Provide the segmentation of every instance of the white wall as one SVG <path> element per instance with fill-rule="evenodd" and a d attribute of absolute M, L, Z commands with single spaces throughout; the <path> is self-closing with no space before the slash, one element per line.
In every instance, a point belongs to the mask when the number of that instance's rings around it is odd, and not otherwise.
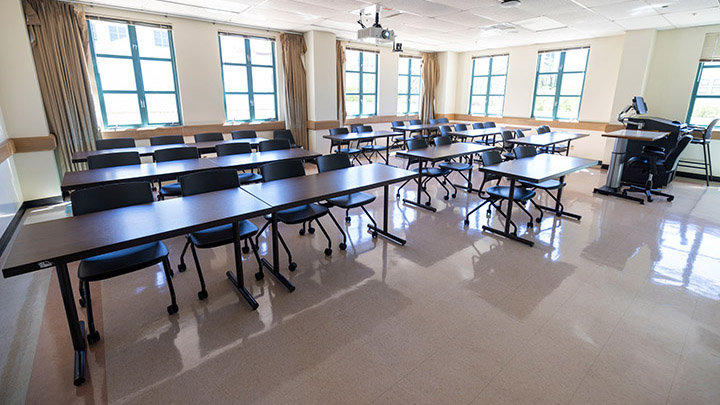
<path fill-rule="evenodd" d="M 0 235 L 4 232 L 22 203 L 22 193 L 14 163 L 14 159 L 12 155 L 7 159 L 0 163 Z M 0 144 L 8 138 L 3 117 L 2 111 L 0 108 Z"/>
<path fill-rule="evenodd" d="M 440 68 L 440 77 L 437 88 L 436 97 L 436 112 L 439 114 L 452 114 L 456 112 L 456 92 L 459 68 L 458 63 L 458 52 L 442 52 L 438 54 L 438 64 Z"/>

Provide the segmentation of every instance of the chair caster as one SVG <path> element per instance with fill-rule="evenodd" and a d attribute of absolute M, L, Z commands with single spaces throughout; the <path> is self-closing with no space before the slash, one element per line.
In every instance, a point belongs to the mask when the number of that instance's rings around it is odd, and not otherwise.
<path fill-rule="evenodd" d="M 672 201 L 674 200 L 674 196 L 669 196 L 671 197 L 667 197 L 667 201 L 671 202 Z"/>
<path fill-rule="evenodd" d="M 345 222 L 347 223 L 351 223 L 351 217 L 347 216 L 345 218 Z"/>
<path fill-rule="evenodd" d="M 372 238 L 376 238 L 378 237 L 378 233 L 375 231 L 373 231 L 371 235 L 372 235 Z"/>
<path fill-rule="evenodd" d="M 177 267 L 179 272 L 183 272 L 186 271 L 186 265 L 185 263 L 181 263 L 177 265 L 179 266 Z"/>
<path fill-rule="evenodd" d="M 87 339 L 89 344 L 91 345 L 99 341 L 100 339 L 100 335 L 98 331 L 97 330 L 87 335 Z"/>
<path fill-rule="evenodd" d="M 254 274 L 256 280 L 262 280 L 264 277 L 264 272 L 260 271 Z"/>
<path fill-rule="evenodd" d="M 308 227 L 308 231 L 310 234 L 314 234 L 315 232 L 315 228 L 311 227 Z"/>
<path fill-rule="evenodd" d="M 529 229 L 533 228 L 533 222 L 531 221 L 530 220 L 527 224 L 527 228 Z"/>
<path fill-rule="evenodd" d="M 326 256 L 330 256 L 332 253 L 332 249 L 330 248 L 326 248 L 324 251 L 324 253 Z"/>
<path fill-rule="evenodd" d="M 299 231 L 299 235 L 303 236 L 303 234 L 304 236 L 306 232 L 305 229 L 300 229 Z"/>
<path fill-rule="evenodd" d="M 245 246 L 243 246 L 242 249 L 242 253 L 244 254 L 248 254 L 250 251 L 249 247 Z"/>
<path fill-rule="evenodd" d="M 427 191 L 427 189 L 424 185 L 421 189 L 423 190 L 421 191 Z"/>
<path fill-rule="evenodd" d="M 179 309 L 177 305 L 175 304 L 174 304 L 167 307 L 167 311 L 169 315 L 172 315 L 178 312 Z"/>
<path fill-rule="evenodd" d="M 447 195 L 446 195 L 442 198 L 447 201 L 448 199 L 449 201 L 449 196 Z"/>
<path fill-rule="evenodd" d="M 202 300 L 206 299 L 208 296 L 208 292 L 206 290 L 202 290 L 197 293 L 199 299 Z"/>
<path fill-rule="evenodd" d="M 541 218 L 537 218 L 536 217 L 535 222 L 539 224 L 540 222 L 541 224 Z M 561 214 L 557 214 L 558 218 L 560 215 Z"/>
<path fill-rule="evenodd" d="M 424 203 L 424 205 L 429 207 L 430 205 L 431 207 L 431 203 L 432 202 L 428 201 Z"/>
<path fill-rule="evenodd" d="M 345 249 L 346 251 L 347 245 L 344 243 L 340 243 L 339 245 L 339 249 L 344 251 Z"/>
<path fill-rule="evenodd" d="M 492 215 L 491 210 L 487 210 L 486 213 L 486 215 L 488 218 Z"/>
<path fill-rule="evenodd" d="M 84 308 L 85 306 L 86 308 L 86 304 L 84 299 L 82 298 L 81 297 L 78 301 L 80 306 Z"/>
<path fill-rule="evenodd" d="M 455 199 L 457 195 L 457 193 L 454 193 L 450 196 L 454 199 Z"/>
<path fill-rule="evenodd" d="M 465 226 L 468 226 L 470 222 L 469 219 L 465 219 L 463 222 Z"/>
<path fill-rule="evenodd" d="M 399 199 L 400 198 L 400 194 L 398 192 L 395 197 L 397 198 L 395 199 Z"/>
<path fill-rule="evenodd" d="M 295 271 L 297 267 L 297 264 L 295 262 L 291 262 L 288 267 L 290 271 Z"/>
<path fill-rule="evenodd" d="M 653 201 L 652 197 L 649 197 L 648 195 L 647 200 L 649 202 L 653 202 Z"/>

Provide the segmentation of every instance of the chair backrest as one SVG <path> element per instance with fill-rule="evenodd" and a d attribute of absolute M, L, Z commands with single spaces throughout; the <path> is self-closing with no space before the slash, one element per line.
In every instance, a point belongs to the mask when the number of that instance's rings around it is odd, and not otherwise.
<path fill-rule="evenodd" d="M 258 144 L 258 149 L 260 152 L 278 150 L 283 150 L 291 148 L 291 144 L 289 140 L 283 139 L 273 139 L 275 140 L 270 140 L 262 142 Z"/>
<path fill-rule="evenodd" d="M 391 125 L 393 126 L 391 127 L 400 127 L 405 125 L 404 121 L 392 121 Z"/>
<path fill-rule="evenodd" d="M 298 160 L 291 160 L 289 161 L 284 161 L 269 163 L 260 167 L 262 177 L 264 182 L 288 178 L 304 176 L 305 172 L 302 162 Z"/>
<path fill-rule="evenodd" d="M 124 152 L 110 153 L 95 155 L 90 155 L 87 157 L 88 169 L 94 169 L 121 166 L 141 164 L 139 153 L 135 151 L 131 151 L 129 152 Z"/>
<path fill-rule="evenodd" d="M 505 142 L 512 139 L 514 139 L 514 132 L 512 131 L 503 131 L 502 130 L 501 135 L 503 142 L 503 149 L 509 151 L 510 151 L 514 148 L 514 144 L 513 143 Z"/>
<path fill-rule="evenodd" d="M 449 136 L 445 135 L 434 138 L 434 141 L 436 145 L 448 145 L 452 144 L 452 138 Z"/>
<path fill-rule="evenodd" d="M 162 162 L 179 160 L 192 159 L 198 159 L 199 157 L 198 149 L 194 147 L 179 147 L 173 148 L 159 149 L 154 152 L 154 160 L 157 162 Z"/>
<path fill-rule="evenodd" d="M 539 127 L 535 131 L 539 134 L 547 133 L 551 132 L 550 128 L 548 126 L 544 125 Z"/>
<path fill-rule="evenodd" d="M 352 167 L 352 165 L 348 154 L 344 153 L 337 153 L 321 156 L 316 158 L 317 166 L 319 172 L 325 172 L 339 169 Z"/>
<path fill-rule="evenodd" d="M 453 128 L 448 125 L 442 125 L 444 126 L 440 126 L 440 131 L 442 135 L 449 135 L 449 133 L 453 132 Z"/>
<path fill-rule="evenodd" d="M 677 144 L 667 155 L 665 159 L 664 166 L 667 170 L 671 170 L 674 171 L 677 167 L 679 156 L 691 141 L 694 138 L 690 135 L 686 135 L 681 137 Z"/>
<path fill-rule="evenodd" d="M 257 134 L 255 130 L 237 130 L 231 132 L 232 139 L 242 139 L 257 138 Z"/>
<path fill-rule="evenodd" d="M 102 139 L 96 140 L 96 150 L 102 150 L 122 148 L 131 148 L 136 146 L 135 140 L 132 138 L 112 138 L 108 139 Z"/>
<path fill-rule="evenodd" d="M 275 130 L 273 133 L 273 139 L 276 140 L 287 140 L 290 142 L 291 146 L 295 144 L 295 141 L 293 135 L 291 131 L 287 129 L 281 129 L 279 130 Z"/>
<path fill-rule="evenodd" d="M 156 136 L 150 137 L 150 144 L 153 146 L 159 145 L 178 144 L 185 144 L 184 139 L 182 135 L 164 135 L 160 136 Z"/>
<path fill-rule="evenodd" d="M 339 127 L 341 128 L 334 128 L 330 129 L 330 134 L 333 135 L 337 135 L 348 134 L 349 132 L 349 130 L 348 129 L 344 127 Z"/>
<path fill-rule="evenodd" d="M 488 151 L 481 152 L 480 156 L 484 166 L 494 165 L 503 162 L 502 156 L 500 152 L 496 150 L 490 150 Z"/>
<path fill-rule="evenodd" d="M 449 123 L 449 119 L 446 117 L 442 117 L 444 118 L 439 118 L 438 121 L 440 123 Z"/>
<path fill-rule="evenodd" d="M 519 130 L 515 130 L 515 134 L 517 138 L 521 138 L 525 137 L 525 135 L 523 131 L 518 129 Z"/>
<path fill-rule="evenodd" d="M 359 131 L 356 129 L 363 126 L 363 124 L 351 124 L 350 127 L 350 131 L 354 133 Z"/>
<path fill-rule="evenodd" d="M 194 136 L 195 142 L 205 142 L 222 141 L 224 140 L 223 135 L 221 132 L 211 132 L 207 133 L 203 133 L 195 134 Z"/>
<path fill-rule="evenodd" d="M 454 124 L 454 127 L 455 131 L 463 131 L 467 130 L 467 125 L 465 124 Z"/>
<path fill-rule="evenodd" d="M 409 121 L 410 123 L 410 125 L 422 125 L 422 120 L 418 119 L 413 119 Z"/>
<path fill-rule="evenodd" d="M 524 146 L 519 146 L 515 147 L 513 151 L 515 155 L 516 158 L 518 159 L 535 156 L 537 155 L 537 151 L 535 147 L 531 146 L 523 145 Z"/>
<path fill-rule="evenodd" d="M 714 128 L 720 119 L 720 118 L 715 118 L 717 119 L 712 120 L 707 126 L 703 135 L 703 139 L 707 141 L 711 139 L 712 133 Z"/>
<path fill-rule="evenodd" d="M 408 150 L 412 150 L 419 149 L 427 148 L 429 146 L 426 140 L 422 138 L 413 138 L 415 139 L 411 139 L 407 140 L 407 146 Z"/>
<path fill-rule="evenodd" d="M 472 125 L 473 130 L 474 129 L 483 129 L 484 127 L 484 123 L 478 122 L 474 123 Z"/>
<path fill-rule="evenodd" d="M 352 132 L 358 133 L 373 132 L 373 130 L 372 126 L 368 125 L 357 125 L 359 126 L 355 126 L 352 128 Z"/>
<path fill-rule="evenodd" d="M 101 211 L 135 205 L 150 203 L 154 201 L 150 182 L 124 182 L 83 189 L 74 191 L 71 195 L 71 204 L 73 215 L 81 215 Z"/>
<path fill-rule="evenodd" d="M 491 121 L 484 123 L 484 128 L 494 128 L 496 127 L 496 123 Z"/>
<path fill-rule="evenodd" d="M 250 153 L 252 152 L 250 144 L 245 142 L 234 142 L 230 143 L 224 143 L 218 144 L 214 147 L 218 156 L 222 156 L 240 154 Z"/>
<path fill-rule="evenodd" d="M 430 119 L 429 122 L 431 125 L 437 125 L 439 122 L 439 120 L 437 119 Z"/>
<path fill-rule="evenodd" d="M 179 180 L 182 196 L 188 196 L 227 189 L 236 188 L 240 186 L 237 171 L 233 169 L 220 169 L 199 172 L 181 176 Z"/>

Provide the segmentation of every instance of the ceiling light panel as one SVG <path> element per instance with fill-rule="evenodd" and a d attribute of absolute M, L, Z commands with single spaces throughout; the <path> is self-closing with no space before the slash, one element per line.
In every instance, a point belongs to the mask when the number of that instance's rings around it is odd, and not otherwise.
<path fill-rule="evenodd" d="M 532 31 L 542 31 L 560 28 L 565 27 L 564 24 L 544 16 L 542 16 L 533 18 L 514 22 L 514 24 Z"/>
<path fill-rule="evenodd" d="M 461 10 L 445 5 L 424 0 L 387 0 L 382 3 L 384 6 L 399 10 L 404 12 L 426 17 L 435 17 L 455 13 Z"/>
<path fill-rule="evenodd" d="M 490 25 L 496 23 L 497 21 L 485 18 L 478 16 L 465 12 L 460 12 L 437 17 L 435 19 L 449 23 L 461 25 L 467 27 L 477 27 L 481 26 Z"/>
<path fill-rule="evenodd" d="M 619 20 L 643 17 L 653 15 L 658 15 L 655 8 L 644 1 L 638 0 L 635 0 L 626 2 L 608 5 L 593 7 L 591 10 L 612 20 Z"/>

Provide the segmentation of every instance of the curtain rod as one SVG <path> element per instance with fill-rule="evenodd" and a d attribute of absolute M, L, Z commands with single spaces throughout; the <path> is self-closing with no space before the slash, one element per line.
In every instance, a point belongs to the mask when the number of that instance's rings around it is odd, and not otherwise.
<path fill-rule="evenodd" d="M 501 53 L 503 54 L 499 54 L 483 55 L 473 56 L 472 59 L 477 59 L 491 57 L 509 56 L 509 53 Z"/>

